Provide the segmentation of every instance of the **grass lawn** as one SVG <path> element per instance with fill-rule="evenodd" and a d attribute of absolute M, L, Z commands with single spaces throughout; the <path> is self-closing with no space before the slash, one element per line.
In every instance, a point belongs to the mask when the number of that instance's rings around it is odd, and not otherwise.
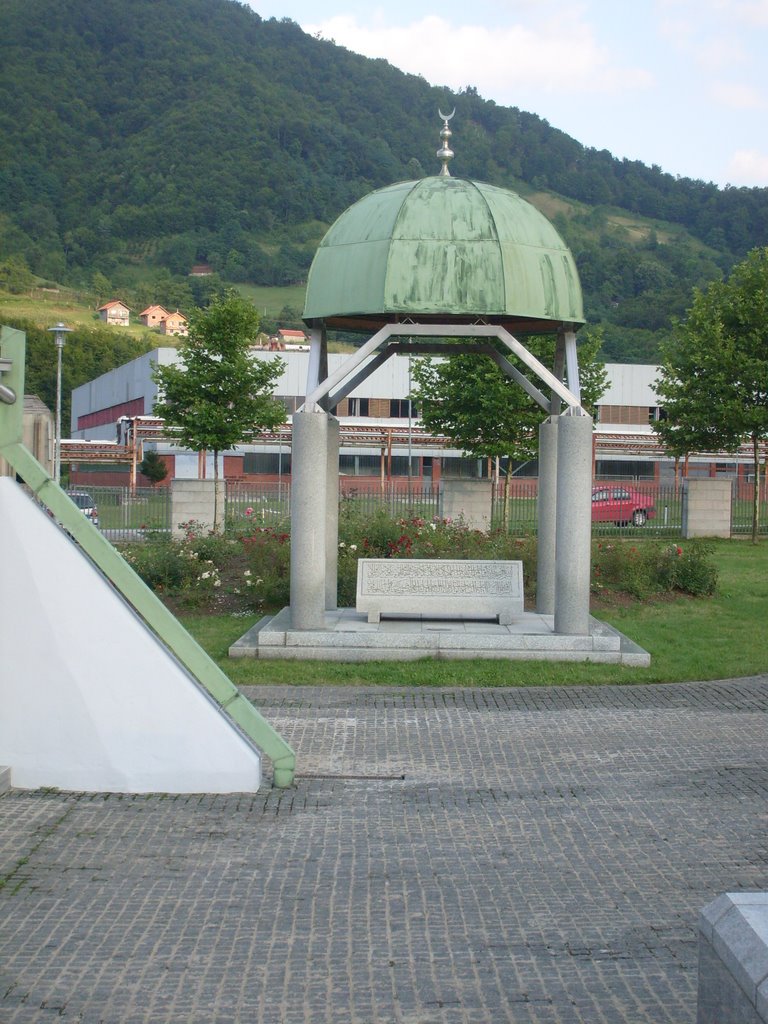
<path fill-rule="evenodd" d="M 279 287 L 274 287 L 245 284 L 238 284 L 236 287 L 239 292 L 254 303 L 260 315 L 273 319 L 278 318 L 283 308 L 288 306 L 301 312 L 304 307 L 305 285 L 298 285 Z"/>
<path fill-rule="evenodd" d="M 31 293 L 15 295 L 0 291 L 0 318 L 29 320 L 42 328 L 47 328 L 58 322 L 64 322 L 68 327 L 104 328 L 108 326 L 99 319 L 94 308 L 86 303 L 73 291 L 66 289 L 47 293 L 38 288 Z M 156 345 L 163 343 L 164 339 L 140 323 L 133 323 L 127 328 L 113 328 L 123 334 L 128 334 L 138 338 L 146 337 Z"/>
<path fill-rule="evenodd" d="M 716 596 L 709 598 L 680 598 L 643 602 L 602 603 L 593 613 L 616 627 L 651 653 L 651 667 L 644 669 L 605 665 L 535 662 L 489 661 L 443 661 L 344 663 L 315 661 L 279 662 L 227 658 L 228 646 L 250 627 L 257 617 L 183 615 L 184 624 L 237 685 L 284 684 L 314 685 L 507 686 L 681 682 L 744 676 L 768 672 L 768 544 L 753 545 L 745 540 L 713 542 L 713 557 L 721 575 Z"/>

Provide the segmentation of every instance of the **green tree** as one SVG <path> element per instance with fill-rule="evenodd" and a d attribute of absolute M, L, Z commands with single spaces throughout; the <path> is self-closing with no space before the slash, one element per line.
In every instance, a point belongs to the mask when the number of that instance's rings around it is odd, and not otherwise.
<path fill-rule="evenodd" d="M 96 296 L 97 304 L 102 304 L 110 299 L 112 291 L 112 286 L 108 278 L 101 271 L 95 271 L 92 276 L 92 286 Z"/>
<path fill-rule="evenodd" d="M 753 544 L 758 540 L 759 520 L 760 443 L 768 434 L 768 248 L 756 248 L 736 266 L 728 280 L 711 283 L 704 291 L 696 290 L 686 319 L 678 324 L 662 352 L 661 374 L 656 386 L 668 418 L 653 425 L 666 449 L 676 457 L 696 451 L 735 451 L 747 439 L 752 443 L 754 490 L 752 525 Z"/>
<path fill-rule="evenodd" d="M 13 294 L 20 294 L 31 289 L 34 283 L 34 279 L 23 256 L 10 256 L 0 264 L 0 287 Z"/>
<path fill-rule="evenodd" d="M 138 468 L 142 475 L 149 479 L 152 486 L 161 481 L 167 476 L 168 469 L 165 463 L 155 449 L 147 449 L 144 453 L 144 457 Z"/>
<path fill-rule="evenodd" d="M 419 409 L 422 421 L 429 430 L 447 435 L 467 454 L 477 457 L 507 458 L 510 466 L 513 460 L 535 459 L 538 449 L 538 427 L 545 414 L 516 381 L 510 380 L 488 356 L 464 354 L 440 360 L 428 358 L 415 360 L 412 370 L 412 398 Z M 602 339 L 597 331 L 580 348 L 580 374 L 584 407 L 591 412 L 607 386 L 604 367 L 595 361 Z M 542 336 L 528 340 L 527 347 L 545 365 L 552 365 L 554 354 L 554 338 Z M 528 368 L 518 362 L 517 366 L 540 390 L 546 390 Z M 509 472 L 505 480 L 504 506 L 507 510 Z M 517 360 L 503 347 L 502 352 L 513 364 Z"/>
<path fill-rule="evenodd" d="M 284 406 L 271 395 L 283 368 L 280 358 L 267 362 L 255 359 L 249 350 L 259 330 L 259 317 L 253 305 L 232 290 L 219 296 L 205 309 L 196 309 L 189 315 L 189 335 L 179 345 L 179 364 L 155 367 L 152 374 L 161 395 L 154 412 L 178 429 L 181 443 L 194 451 L 210 450 L 214 456 L 214 478 L 218 482 L 219 472 L 218 455 L 263 430 L 273 429 L 285 420 Z"/>

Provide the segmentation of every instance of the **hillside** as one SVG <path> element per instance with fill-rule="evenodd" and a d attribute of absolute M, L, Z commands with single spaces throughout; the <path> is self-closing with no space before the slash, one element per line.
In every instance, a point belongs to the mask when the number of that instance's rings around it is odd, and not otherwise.
<path fill-rule="evenodd" d="M 0 262 L 19 256 L 40 279 L 90 286 L 127 295 L 133 290 L 167 302 L 161 288 L 174 289 L 176 306 L 201 299 L 183 280 L 194 261 L 207 261 L 229 282 L 284 286 L 303 282 L 315 248 L 327 225 L 357 197 L 393 181 L 437 172 L 438 107 L 456 105 L 453 173 L 519 190 L 551 216 L 578 258 L 590 321 L 604 325 L 608 357 L 650 359 L 671 315 L 685 311 L 692 287 L 718 275 L 751 248 L 768 240 L 768 189 L 725 189 L 664 174 L 639 162 L 614 159 L 608 152 L 588 149 L 533 114 L 487 102 L 470 88 L 454 96 L 381 61 L 360 57 L 328 41 L 310 37 L 289 20 L 263 20 L 246 6 L 225 0 L 3 0 L 3 59 L 0 68 Z"/>

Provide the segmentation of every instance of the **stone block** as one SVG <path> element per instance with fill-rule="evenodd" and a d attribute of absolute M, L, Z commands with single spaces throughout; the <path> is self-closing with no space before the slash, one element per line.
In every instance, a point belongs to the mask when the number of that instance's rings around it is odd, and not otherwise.
<path fill-rule="evenodd" d="M 382 614 L 416 613 L 433 618 L 460 614 L 465 619 L 498 618 L 499 624 L 507 624 L 523 613 L 524 603 L 522 562 L 494 560 L 366 559 L 359 559 L 358 566 L 356 611 L 368 613 L 368 622 L 378 622 Z"/>
<path fill-rule="evenodd" d="M 441 480 L 442 515 L 453 520 L 461 519 L 469 528 L 485 531 L 490 530 L 493 498 L 493 485 L 491 480 Z"/>
<path fill-rule="evenodd" d="M 729 479 L 686 479 L 684 484 L 682 514 L 683 524 L 683 536 L 687 539 L 695 537 L 722 537 L 729 538 L 731 534 L 731 515 L 732 485 Z"/>
<path fill-rule="evenodd" d="M 699 984 L 697 1024 L 764 1024 L 768 1019 L 768 893 L 729 893 L 720 897 L 703 909 L 700 915 L 699 970 Z"/>
<path fill-rule="evenodd" d="M 174 479 L 171 483 L 171 522 L 172 536 L 177 536 L 182 523 L 193 521 L 206 530 L 223 528 L 225 514 L 226 488 L 225 481 L 180 479 Z"/>

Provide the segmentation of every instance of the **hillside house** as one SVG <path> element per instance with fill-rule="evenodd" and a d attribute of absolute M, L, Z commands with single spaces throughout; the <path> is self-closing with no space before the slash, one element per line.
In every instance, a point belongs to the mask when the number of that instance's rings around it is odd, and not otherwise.
<path fill-rule="evenodd" d="M 157 327 L 160 322 L 169 316 L 169 311 L 160 305 L 154 304 L 146 308 L 140 315 L 141 322 L 146 326 L 152 328 Z"/>
<path fill-rule="evenodd" d="M 185 316 L 177 310 L 173 313 L 167 314 L 164 318 L 160 320 L 158 325 L 160 333 L 164 335 L 173 335 L 183 337 L 188 336 L 188 322 Z"/>
<path fill-rule="evenodd" d="M 209 264 L 201 263 L 193 266 L 189 272 L 189 276 L 194 276 L 198 277 L 211 276 L 213 273 L 213 269 Z"/>
<path fill-rule="evenodd" d="M 130 317 L 130 309 L 121 300 L 112 300 L 102 305 L 98 310 L 99 318 L 107 324 L 125 327 L 129 327 Z"/>
<path fill-rule="evenodd" d="M 282 344 L 282 347 L 289 346 L 293 347 L 298 346 L 309 346 L 309 339 L 303 330 L 279 329 L 277 333 L 278 339 Z"/>

